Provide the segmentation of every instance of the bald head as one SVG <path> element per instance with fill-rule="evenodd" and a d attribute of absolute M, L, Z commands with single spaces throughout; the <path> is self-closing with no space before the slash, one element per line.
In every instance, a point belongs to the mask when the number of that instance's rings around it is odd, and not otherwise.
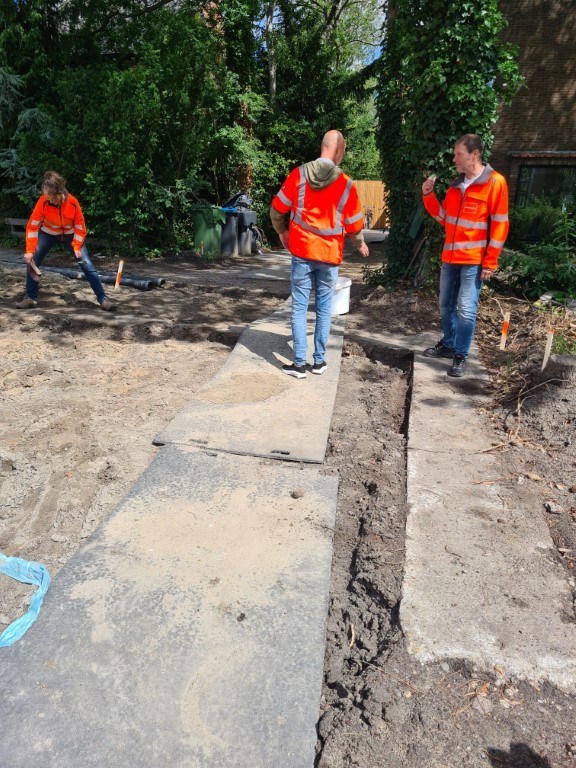
<path fill-rule="evenodd" d="M 344 155 L 346 143 L 341 132 L 337 130 L 330 130 L 323 137 L 321 145 L 321 152 L 320 156 L 331 160 L 337 165 L 340 163 Z"/>

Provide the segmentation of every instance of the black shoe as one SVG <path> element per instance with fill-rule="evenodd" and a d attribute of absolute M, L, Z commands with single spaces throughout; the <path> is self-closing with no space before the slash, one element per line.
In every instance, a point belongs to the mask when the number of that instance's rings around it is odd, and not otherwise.
<path fill-rule="evenodd" d="M 451 377 L 462 377 L 465 372 L 466 360 L 463 356 L 459 355 L 454 355 L 452 365 L 448 373 Z"/>
<path fill-rule="evenodd" d="M 428 357 L 434 357 L 453 358 L 454 354 L 454 348 L 451 348 L 444 345 L 443 340 L 441 340 L 433 347 L 425 349 L 423 354 Z"/>
<path fill-rule="evenodd" d="M 319 363 L 314 362 L 314 363 L 312 367 L 312 373 L 317 375 L 321 375 L 325 372 L 327 368 L 327 364 L 323 361 Z"/>
<path fill-rule="evenodd" d="M 288 365 L 282 365 L 282 372 L 286 374 L 294 377 L 298 379 L 306 378 L 306 366 L 297 366 L 293 364 Z"/>

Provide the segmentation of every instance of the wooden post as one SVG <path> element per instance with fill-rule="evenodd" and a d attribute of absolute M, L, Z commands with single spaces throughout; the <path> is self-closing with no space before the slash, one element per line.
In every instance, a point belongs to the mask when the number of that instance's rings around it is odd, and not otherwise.
<path fill-rule="evenodd" d="M 550 355 L 552 347 L 554 335 L 554 329 L 550 329 L 547 334 L 547 338 L 541 370 L 542 371 L 544 370 L 548 362 Z"/>

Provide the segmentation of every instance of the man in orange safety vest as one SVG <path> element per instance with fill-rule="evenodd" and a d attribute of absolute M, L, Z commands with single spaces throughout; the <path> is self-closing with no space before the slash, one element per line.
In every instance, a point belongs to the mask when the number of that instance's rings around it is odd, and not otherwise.
<path fill-rule="evenodd" d="M 453 358 L 448 374 L 455 377 L 463 376 L 475 328 L 477 310 L 482 281 L 489 278 L 497 268 L 499 255 L 504 245 L 509 230 L 508 211 L 508 189 L 504 177 L 482 161 L 483 141 L 477 134 L 466 134 L 457 140 L 454 147 L 454 163 L 460 174 L 451 184 L 441 205 L 434 193 L 435 176 L 429 177 L 422 186 L 423 203 L 426 209 L 445 229 L 445 239 L 442 252 L 439 299 L 443 337 L 435 346 L 425 350 L 425 356 Z"/>
<path fill-rule="evenodd" d="M 308 305 L 312 286 L 314 282 L 316 317 L 312 374 L 323 374 L 326 369 L 325 353 L 330 329 L 332 299 L 338 276 L 338 266 L 342 261 L 345 236 L 350 234 L 362 257 L 370 255 L 362 234 L 364 219 L 362 209 L 354 183 L 338 166 L 344 155 L 346 145 L 342 134 L 335 129 L 324 134 L 319 159 L 300 166 L 292 171 L 273 200 L 270 211 L 272 224 L 283 245 L 292 254 L 291 275 L 291 292 L 292 302 L 291 319 L 294 357 L 293 363 L 282 367 L 283 372 L 298 379 L 306 378 L 307 341 L 306 326 Z M 289 228 L 286 223 L 286 214 L 290 214 Z"/>

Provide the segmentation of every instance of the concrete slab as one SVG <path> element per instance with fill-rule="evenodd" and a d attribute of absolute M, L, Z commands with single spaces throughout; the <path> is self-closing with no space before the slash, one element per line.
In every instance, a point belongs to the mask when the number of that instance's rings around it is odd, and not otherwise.
<path fill-rule="evenodd" d="M 310 374 L 302 381 L 282 374 L 281 365 L 292 360 L 289 303 L 284 308 L 270 317 L 254 323 L 245 330 L 221 370 L 197 394 L 153 442 L 159 445 L 170 443 L 196 445 L 215 450 L 294 461 L 321 463 L 324 458 L 339 375 L 345 316 L 333 318 L 326 358 L 328 369 L 321 377 Z M 309 350 L 313 345 L 313 318 L 309 316 Z"/>
<path fill-rule="evenodd" d="M 106 524 L 57 576 L 38 620 L 20 642 L 1 653 L 0 754 L 11 768 L 152 768 L 167 765 L 178 768 L 310 768 L 313 764 L 322 676 L 332 540 L 337 492 L 337 478 L 321 476 L 317 470 L 229 455 L 211 455 L 189 447 L 169 446 L 162 450 Z"/>
<path fill-rule="evenodd" d="M 486 450 L 493 447 L 477 408 L 483 397 L 483 382 L 470 375 L 460 381 L 445 377 L 446 361 L 435 361 L 416 354 L 408 442 L 408 518 L 401 621 L 411 653 L 421 660 L 465 659 L 486 670 L 498 665 L 509 675 L 533 681 L 546 680 L 568 690 L 576 686 L 576 630 L 570 588 L 541 513 L 541 500 L 535 496 L 518 497 L 518 487 L 505 483 L 496 458 Z"/>

